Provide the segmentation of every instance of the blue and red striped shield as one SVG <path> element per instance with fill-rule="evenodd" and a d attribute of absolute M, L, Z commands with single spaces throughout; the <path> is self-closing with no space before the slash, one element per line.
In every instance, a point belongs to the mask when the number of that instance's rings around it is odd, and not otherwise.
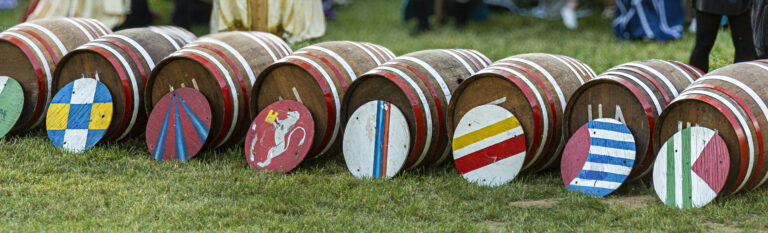
<path fill-rule="evenodd" d="M 394 105 L 387 101 L 370 101 L 354 111 L 346 126 L 343 142 L 343 152 L 348 169 L 355 177 L 390 178 L 397 174 L 404 166 L 410 147 L 410 136 L 407 122 L 401 111 Z"/>
<path fill-rule="evenodd" d="M 205 96 L 200 92 L 192 88 L 182 88 L 174 90 L 163 97 L 154 107 L 149 117 L 146 130 L 146 143 L 151 154 L 156 160 L 161 161 L 177 160 L 184 162 L 194 157 L 202 148 L 206 141 L 211 126 L 212 116 L 210 105 Z"/>
<path fill-rule="evenodd" d="M 562 179 L 568 190 L 604 197 L 619 188 L 624 182 L 632 170 L 636 156 L 636 148 L 634 138 L 628 127 L 619 121 L 607 118 L 601 118 L 589 122 L 577 130 L 568 141 L 564 149 L 561 164 Z"/>

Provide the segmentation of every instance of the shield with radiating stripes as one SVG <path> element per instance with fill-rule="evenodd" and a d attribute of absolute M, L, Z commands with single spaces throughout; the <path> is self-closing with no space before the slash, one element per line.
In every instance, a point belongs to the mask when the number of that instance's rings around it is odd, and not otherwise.
<path fill-rule="evenodd" d="M 723 190 L 729 170 L 730 163 L 728 150 L 724 141 L 715 131 L 703 127 L 695 126 L 678 132 L 668 139 L 659 150 L 654 166 L 653 175 L 653 185 L 658 196 L 666 205 L 681 208 L 701 207 L 712 201 Z"/>
<path fill-rule="evenodd" d="M 524 132 L 517 118 L 509 111 L 496 105 L 482 105 L 472 109 L 463 116 L 456 129 L 453 138 L 452 147 L 454 161 L 458 170 L 465 179 L 480 185 L 496 186 L 504 184 L 515 178 L 523 166 L 526 153 L 526 145 Z"/>
<path fill-rule="evenodd" d="M 194 157 L 202 148 L 208 138 L 212 120 L 211 108 L 205 96 L 199 91 L 193 88 L 181 88 L 174 90 L 163 97 L 154 107 L 149 117 L 146 130 L 146 143 L 151 154 L 157 161 L 166 161 L 177 160 L 184 162 Z"/>
<path fill-rule="evenodd" d="M 633 135 L 627 126 L 619 121 L 607 118 L 601 118 L 588 122 L 576 131 L 568 141 L 564 150 L 561 162 L 562 179 L 568 190 L 599 196 L 605 196 L 619 188 L 624 182 L 632 170 L 636 156 L 636 147 Z"/>

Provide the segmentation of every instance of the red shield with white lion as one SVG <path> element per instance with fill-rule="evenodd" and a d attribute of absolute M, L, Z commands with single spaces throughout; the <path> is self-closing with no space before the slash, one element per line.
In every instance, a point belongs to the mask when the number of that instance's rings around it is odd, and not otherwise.
<path fill-rule="evenodd" d="M 249 128 L 245 143 L 245 154 L 247 162 L 253 167 L 258 170 L 264 170 L 286 172 L 293 170 L 305 158 L 309 151 L 311 146 L 314 133 L 314 124 L 312 116 L 309 110 L 299 102 L 291 100 L 283 100 L 274 103 L 266 107 L 254 120 Z"/>

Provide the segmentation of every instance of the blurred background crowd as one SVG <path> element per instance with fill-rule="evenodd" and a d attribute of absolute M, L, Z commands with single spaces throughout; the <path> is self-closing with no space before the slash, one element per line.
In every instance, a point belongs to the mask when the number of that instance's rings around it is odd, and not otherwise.
<path fill-rule="evenodd" d="M 411 32 L 411 36 L 420 36 L 436 27 L 453 25 L 460 30 L 470 21 L 484 22 L 491 11 L 554 20 L 562 20 L 564 29 L 579 30 L 579 18 L 595 15 L 613 19 L 611 27 L 616 37 L 625 40 L 647 40 L 664 41 L 682 38 L 685 29 L 695 33 L 696 40 L 689 63 L 705 71 L 709 70 L 708 59 L 718 33 L 723 28 L 729 28 L 735 51 L 734 62 L 768 58 L 768 40 L 765 36 L 767 0 L 402 0 L 402 16 L 405 21 L 418 21 Z M 336 15 L 333 10 L 336 6 L 349 4 L 352 0 L 174 0 L 174 7 L 171 16 L 174 24 L 188 29 L 194 25 L 208 25 L 211 33 L 230 30 L 257 30 L 271 32 L 282 36 L 290 43 L 317 38 L 324 34 L 326 27 L 325 20 L 334 19 Z M 25 8 L 26 12 L 21 21 L 43 18 L 70 16 L 95 18 L 116 30 L 149 25 L 159 14 L 149 7 L 146 0 L 31 0 L 27 5 L 21 5 L 15 0 L 0 0 L 0 9 Z"/>

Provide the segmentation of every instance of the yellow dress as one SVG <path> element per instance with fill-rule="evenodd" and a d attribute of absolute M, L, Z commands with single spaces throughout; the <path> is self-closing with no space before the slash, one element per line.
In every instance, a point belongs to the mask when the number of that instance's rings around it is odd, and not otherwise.
<path fill-rule="evenodd" d="M 325 19 L 321 0 L 214 0 L 213 13 L 211 25 L 212 33 L 220 31 L 241 30 L 262 30 L 280 35 L 290 43 L 321 37 L 325 31 Z M 264 7 L 268 8 L 264 12 L 267 14 L 264 21 L 256 18 L 264 16 L 251 11 L 262 11 Z M 264 23 L 266 25 L 258 25 Z"/>
<path fill-rule="evenodd" d="M 110 28 L 113 28 L 123 23 L 127 14 L 130 10 L 130 0 L 40 0 L 37 6 L 29 16 L 28 20 L 47 18 L 66 17 L 83 17 L 92 18 L 100 21 Z"/>

